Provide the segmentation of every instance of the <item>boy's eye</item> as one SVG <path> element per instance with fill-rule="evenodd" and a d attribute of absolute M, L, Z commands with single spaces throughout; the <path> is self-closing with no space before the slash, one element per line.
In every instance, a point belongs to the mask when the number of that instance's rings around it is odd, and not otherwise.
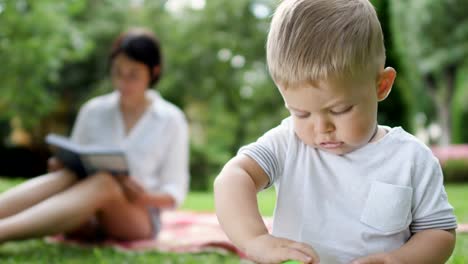
<path fill-rule="evenodd" d="M 352 110 L 353 106 L 349 106 L 344 108 L 339 108 L 331 110 L 330 111 L 331 114 L 337 115 L 346 113 Z"/>
<path fill-rule="evenodd" d="M 296 117 L 301 118 L 307 118 L 310 114 L 311 113 L 305 112 L 300 112 L 294 111 L 293 113 Z"/>

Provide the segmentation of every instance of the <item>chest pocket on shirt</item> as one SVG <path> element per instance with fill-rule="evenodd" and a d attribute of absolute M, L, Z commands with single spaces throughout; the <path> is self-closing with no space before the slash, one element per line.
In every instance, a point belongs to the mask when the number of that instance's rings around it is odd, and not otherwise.
<path fill-rule="evenodd" d="M 395 185 L 374 181 L 371 186 L 360 220 L 364 223 L 386 234 L 398 233 L 408 227 L 411 221 L 411 213 L 412 193 L 413 191 L 411 187 Z"/>

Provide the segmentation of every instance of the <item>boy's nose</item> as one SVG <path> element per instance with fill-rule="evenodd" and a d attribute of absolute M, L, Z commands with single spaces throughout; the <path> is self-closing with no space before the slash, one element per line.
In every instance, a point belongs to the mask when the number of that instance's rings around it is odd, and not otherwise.
<path fill-rule="evenodd" d="M 325 133 L 329 133 L 334 131 L 335 127 L 333 123 L 328 120 L 327 118 L 319 117 L 315 122 L 314 126 L 317 133 L 321 133 L 321 134 Z"/>

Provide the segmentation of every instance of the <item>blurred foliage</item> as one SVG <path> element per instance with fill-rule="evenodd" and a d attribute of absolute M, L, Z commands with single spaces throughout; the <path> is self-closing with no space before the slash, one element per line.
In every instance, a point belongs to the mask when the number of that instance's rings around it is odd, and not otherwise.
<path fill-rule="evenodd" d="M 164 43 L 172 43 L 165 46 L 169 61 L 165 70 L 166 75 L 161 84 L 160 90 L 166 98 L 183 106 L 192 125 L 192 172 L 194 180 L 199 177 L 212 179 L 219 171 L 222 165 L 233 155 L 241 145 L 251 141 L 276 124 L 287 115 L 278 92 L 269 78 L 266 70 L 264 45 L 268 28 L 268 18 L 274 7 L 268 2 L 245 0 L 237 1 L 207 1 L 203 9 L 196 10 L 188 8 L 174 12 L 173 22 L 167 35 L 162 36 Z M 211 185 L 211 180 L 205 180 L 206 185 L 200 187 L 208 189 Z"/>
<path fill-rule="evenodd" d="M 419 100 L 413 100 L 417 107 L 423 110 L 431 117 L 429 121 L 436 121 L 442 126 L 442 133 L 441 144 L 451 144 L 453 116 L 461 114 L 449 110 L 460 110 L 460 107 L 452 107 L 452 103 L 458 103 L 454 99 L 454 95 L 458 93 L 457 89 L 466 89 L 466 85 L 454 85 L 458 75 L 467 73 L 459 69 L 467 62 L 468 54 L 468 17 L 466 13 L 468 6 L 468 0 L 452 0 L 448 1 L 432 0 L 416 0 L 411 1 L 397 0 L 390 2 L 392 22 L 392 36 L 404 66 L 403 77 L 414 93 L 413 96 Z M 424 99 L 430 97 L 431 103 Z M 431 116 L 431 111 L 436 114 Z"/>
<path fill-rule="evenodd" d="M 465 121 L 468 120 L 468 59 L 460 69 L 459 67 L 459 73 L 457 73 L 457 78 L 455 86 L 456 90 L 454 96 L 454 102 L 452 106 L 453 118 L 454 126 L 453 141 L 455 144 L 459 144 L 468 142 L 468 122 Z"/>
<path fill-rule="evenodd" d="M 39 120 L 54 109 L 57 95 L 50 89 L 50 85 L 59 81 L 61 77 L 58 73 L 65 64 L 72 61 L 81 59 L 89 53 L 92 43 L 72 21 L 74 16 L 85 10 L 82 1 L 63 1 L 59 2 L 51 0 L 36 1 L 18 0 L 0 0 L 0 59 L 2 63 L 0 70 L 0 89 L 1 93 L 0 102 L 0 119 L 4 120 L 16 115 L 23 116 L 27 126 L 32 127 Z"/>
<path fill-rule="evenodd" d="M 468 182 L 468 158 L 466 159 L 457 159 L 449 160 L 442 164 L 442 169 L 444 177 L 444 182 Z"/>
<path fill-rule="evenodd" d="M 384 36 L 384 39 L 386 51 L 386 67 L 392 67 L 397 70 L 398 74 L 392 90 L 387 99 L 379 103 L 379 108 L 378 119 L 379 123 L 389 126 L 401 126 L 408 131 L 413 131 L 412 117 L 415 110 L 411 101 L 411 91 L 406 84 L 405 86 L 404 79 L 398 78 L 400 66 L 402 63 L 395 49 L 393 38 L 391 38 L 389 0 L 373 0 L 372 2 L 377 12 L 381 25 Z"/>
<path fill-rule="evenodd" d="M 204 1 L 174 0 L 70 0 L 64 1 L 0 0 L 0 58 L 4 66 L 0 67 L 0 135 L 5 129 L 5 124 L 13 115 L 20 116 L 30 130 L 35 132 L 37 142 L 49 131 L 69 133 L 78 109 L 87 99 L 113 90 L 108 78 L 108 53 L 112 40 L 122 31 L 130 27 L 143 26 L 152 29 L 161 41 L 164 56 L 163 77 L 157 88 L 163 96 L 183 109 L 189 119 L 191 132 L 191 168 L 193 189 L 209 189 L 214 177 L 229 158 L 233 156 L 241 145 L 249 143 L 280 122 L 288 114 L 283 105 L 282 99 L 268 75 L 265 58 L 265 44 L 270 18 L 278 0 L 208 0 Z M 429 56 L 421 51 L 414 53 L 416 40 L 409 38 L 415 29 L 411 24 L 414 14 L 404 9 L 411 5 L 403 1 L 373 0 L 383 27 L 387 52 L 387 65 L 397 68 L 399 76 L 390 97 L 379 105 L 379 122 L 391 126 L 401 125 L 411 130 L 414 113 L 423 110 L 430 113 L 432 104 L 424 88 L 424 74 L 435 69 L 433 60 L 453 63 L 452 57 Z M 466 97 L 466 79 L 457 74 L 457 93 Z M 443 53 L 445 48 L 448 52 L 450 42 L 442 42 L 433 47 Z M 466 32 L 461 29 L 450 39 L 455 40 Z M 457 112 L 466 112 L 461 100 L 459 106 Z M 414 61 L 423 58 L 422 67 Z M 406 32 L 394 29 L 400 25 Z M 465 114 L 454 120 L 464 120 Z M 467 125 L 460 121 L 460 127 Z M 460 141 L 467 138 L 460 136 Z"/>

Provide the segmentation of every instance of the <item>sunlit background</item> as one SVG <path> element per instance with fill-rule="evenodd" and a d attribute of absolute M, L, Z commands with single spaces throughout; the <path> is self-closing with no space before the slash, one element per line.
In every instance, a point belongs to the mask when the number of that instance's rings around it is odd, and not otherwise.
<path fill-rule="evenodd" d="M 161 40 L 164 54 L 163 78 L 158 87 L 163 96 L 181 107 L 188 117 L 191 128 L 191 154 L 192 190 L 210 190 L 212 180 L 225 162 L 244 144 L 252 141 L 287 116 L 280 96 L 266 71 L 265 56 L 265 43 L 269 20 L 278 1 L 270 0 L 151 0 L 70 0 L 66 1 L 44 0 L 0 0 L 0 175 L 30 177 L 44 171 L 48 150 L 43 141 L 45 135 L 50 132 L 68 135 L 79 107 L 87 99 L 112 90 L 108 76 L 108 49 L 113 38 L 124 29 L 135 26 L 144 26 L 153 30 Z M 392 0 L 373 0 L 384 30 L 387 52 L 387 65 L 397 68 L 398 78 L 390 97 L 380 105 L 379 123 L 391 126 L 402 126 L 433 148 L 443 163 L 447 181 L 468 179 L 467 153 L 468 131 L 468 6 L 467 0 Z"/>
<path fill-rule="evenodd" d="M 191 141 L 190 151 L 191 191 L 182 209 L 213 212 L 212 181 L 226 161 L 236 153 L 240 146 L 253 141 L 288 115 L 281 98 L 266 70 L 265 57 L 265 45 L 270 17 L 279 0 L 0 0 L 0 192 L 28 178 L 44 173 L 50 152 L 44 141 L 45 134 L 52 132 L 69 135 L 79 107 L 89 98 L 112 91 L 107 58 L 112 39 L 128 27 L 143 26 L 153 30 L 161 41 L 164 57 L 163 77 L 157 88 L 163 96 L 183 109 L 190 123 Z M 379 123 L 390 126 L 402 126 L 432 148 L 442 165 L 449 199 L 461 224 L 468 222 L 468 103 L 468 0 L 372 0 L 380 18 L 385 37 L 388 66 L 393 66 L 398 72 L 397 79 L 389 98 L 379 105 Z M 53 247 L 39 240 L 0 246 L 0 258 L 7 256 L 11 263 L 167 263 L 239 263 L 238 257 L 213 254 L 203 255 L 123 254 L 105 249 L 82 250 L 71 247 Z M 448 263 L 455 264 L 468 263 L 468 234 L 458 234 L 456 251 Z M 274 191 L 267 191 L 260 199 L 261 214 L 268 216 L 272 214 L 274 203 Z"/>

